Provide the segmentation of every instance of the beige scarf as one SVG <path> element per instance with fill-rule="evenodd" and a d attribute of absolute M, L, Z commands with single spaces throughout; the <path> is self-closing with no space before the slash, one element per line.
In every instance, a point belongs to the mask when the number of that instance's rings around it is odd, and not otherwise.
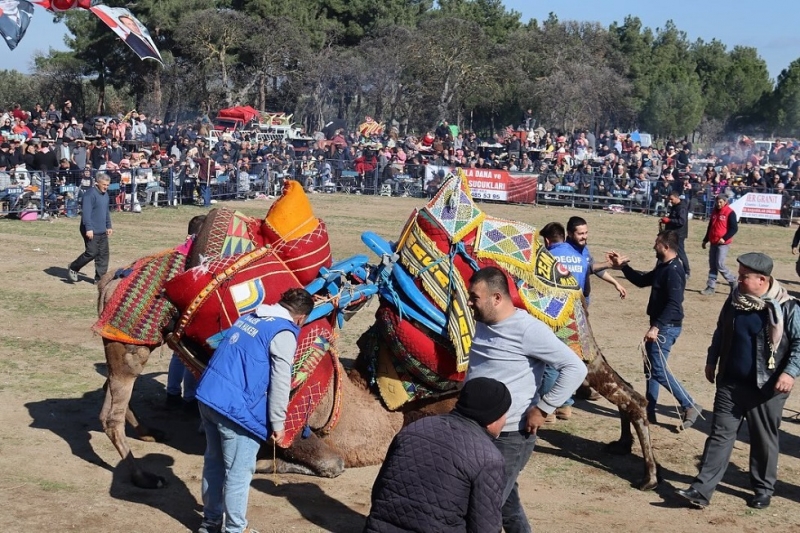
<path fill-rule="evenodd" d="M 735 309 L 743 311 L 760 311 L 767 309 L 770 323 L 768 341 L 770 353 L 768 364 L 768 369 L 775 370 L 775 355 L 783 335 L 783 313 L 781 304 L 791 299 L 791 295 L 773 278 L 769 289 L 766 294 L 760 297 L 740 293 L 737 286 L 734 290 L 731 297 L 731 304 Z"/>

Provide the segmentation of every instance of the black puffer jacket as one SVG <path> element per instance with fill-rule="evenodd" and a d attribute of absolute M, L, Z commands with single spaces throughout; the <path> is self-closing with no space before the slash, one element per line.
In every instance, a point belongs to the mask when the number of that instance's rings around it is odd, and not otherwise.
<path fill-rule="evenodd" d="M 493 533 L 501 531 L 501 498 L 504 485 L 504 459 L 486 431 L 475 422 L 456 413 L 446 415 L 424 418 L 413 423 L 400 431 L 393 441 L 372 490 L 372 508 L 363 532 L 375 533 L 417 532 L 422 533 L 457 532 Z"/>

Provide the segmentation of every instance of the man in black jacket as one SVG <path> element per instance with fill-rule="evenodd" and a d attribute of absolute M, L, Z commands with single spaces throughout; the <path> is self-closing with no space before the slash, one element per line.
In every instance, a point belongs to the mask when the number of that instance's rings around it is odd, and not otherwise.
<path fill-rule="evenodd" d="M 650 326 L 644 337 L 647 358 L 645 372 L 647 383 L 647 414 L 649 422 L 656 423 L 656 408 L 660 385 L 668 389 L 681 405 L 682 428 L 687 429 L 694 424 L 702 408 L 694 402 L 690 395 L 674 377 L 668 367 L 667 362 L 671 349 L 681 332 L 684 315 L 683 306 L 685 283 L 685 275 L 682 267 L 677 258 L 678 237 L 674 231 L 665 230 L 659 233 L 654 244 L 658 264 L 651 272 L 639 272 L 630 267 L 628 258 L 613 251 L 609 256 L 614 269 L 621 269 L 627 280 L 639 287 L 652 287 L 647 309 Z"/>
<path fill-rule="evenodd" d="M 479 377 L 469 381 L 464 385 L 454 411 L 446 415 L 423 418 L 402 429 L 393 441 L 372 490 L 372 507 L 363 533 L 418 532 L 448 531 L 453 532 L 496 533 L 502 529 L 501 511 L 504 480 L 504 458 L 493 442 L 505 424 L 507 412 L 511 405 L 511 394 L 504 384 L 491 378 Z"/>
<path fill-rule="evenodd" d="M 667 198 L 670 205 L 669 214 L 661 219 L 665 230 L 675 231 L 678 238 L 677 256 L 682 264 L 687 280 L 690 276 L 690 266 L 685 250 L 685 241 L 688 236 L 688 202 L 682 200 L 679 192 L 672 190 Z"/>

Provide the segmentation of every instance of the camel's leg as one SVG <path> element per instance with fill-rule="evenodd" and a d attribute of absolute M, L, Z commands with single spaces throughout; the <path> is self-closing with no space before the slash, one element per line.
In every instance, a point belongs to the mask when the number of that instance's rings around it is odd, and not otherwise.
<path fill-rule="evenodd" d="M 614 371 L 602 355 L 598 353 L 593 361 L 588 366 L 587 380 L 595 390 L 619 408 L 621 419 L 621 435 L 619 440 L 609 444 L 607 450 L 612 453 L 630 453 L 633 441 L 631 430 L 631 424 L 635 429 L 640 443 L 645 465 L 644 478 L 638 487 L 642 490 L 652 490 L 657 484 L 657 463 L 654 456 L 645 409 L 647 401 Z"/>
<path fill-rule="evenodd" d="M 129 404 L 135 380 L 141 372 L 150 352 L 149 348 L 141 346 L 127 346 L 117 342 L 105 342 L 105 350 L 108 367 L 108 376 L 106 384 L 106 396 L 100 416 L 102 427 L 130 470 L 132 482 L 140 488 L 160 488 L 165 486 L 165 478 L 143 471 L 139 466 L 128 445 L 125 430 L 126 419 L 133 422 L 138 429 L 142 429 L 132 412 L 129 414 Z"/>
<path fill-rule="evenodd" d="M 344 471 L 345 465 L 343 457 L 335 450 L 330 447 L 316 434 L 312 433 L 308 438 L 298 438 L 288 449 L 274 448 L 270 440 L 262 446 L 257 464 L 256 471 L 260 473 L 290 473 L 312 475 L 333 478 L 338 476 Z"/>

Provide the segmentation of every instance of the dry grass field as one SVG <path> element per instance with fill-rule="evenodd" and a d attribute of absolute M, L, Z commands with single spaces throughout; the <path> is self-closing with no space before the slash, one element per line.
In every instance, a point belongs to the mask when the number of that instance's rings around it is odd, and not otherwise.
<path fill-rule="evenodd" d="M 104 359 L 100 341 L 89 329 L 95 318 L 96 287 L 85 280 L 74 285 L 63 282 L 66 265 L 82 250 L 77 218 L 27 223 L 0 219 L 0 273 L 0 514 L 3 530 L 15 533 L 42 531 L 118 532 L 193 532 L 200 523 L 200 479 L 204 441 L 196 431 L 198 421 L 162 410 L 169 350 L 154 352 L 134 392 L 133 402 L 144 421 L 169 433 L 167 442 L 155 444 L 132 440 L 133 452 L 147 468 L 167 477 L 169 486 L 159 491 L 136 490 L 121 473 L 114 472 L 120 459 L 96 420 L 103 400 Z M 574 419 L 542 429 L 534 456 L 519 479 L 522 498 L 536 532 L 721 532 L 800 531 L 800 391 L 786 405 L 781 438 L 780 479 L 772 506 L 764 511 L 749 510 L 748 448 L 746 430 L 742 431 L 727 474 L 710 507 L 703 511 L 681 508 L 672 491 L 691 482 L 708 429 L 710 412 L 691 430 L 677 433 L 675 407 L 668 393 L 662 393 L 658 425 L 652 430 L 655 449 L 666 479 L 655 492 L 641 492 L 633 488 L 643 466 L 637 450 L 629 458 L 604 455 L 603 444 L 619 435 L 618 417 L 609 402 L 577 402 Z M 254 528 L 264 532 L 359 532 L 369 508 L 369 494 L 378 467 L 349 470 L 337 479 L 257 475 L 252 484 L 249 517 Z M 688 252 L 694 271 L 686 292 L 686 321 L 669 366 L 702 406 L 710 409 L 715 389 L 703 379 L 705 352 L 725 293 L 704 297 L 706 253 L 699 247 L 705 223 L 693 220 Z M 649 292 L 629 286 L 629 298 L 620 301 L 612 287 L 598 281 L 593 286 L 591 321 L 598 341 L 612 365 L 641 392 L 644 382 L 638 347 L 648 324 L 644 312 Z M 395 240 L 410 211 L 424 202 L 420 199 L 316 195 L 311 199 L 317 214 L 327 222 L 336 259 L 367 251 L 358 238 L 365 228 Z M 597 257 L 612 247 L 630 255 L 635 268 L 648 269 L 654 264 L 652 246 L 657 227 L 656 218 L 635 214 L 613 214 L 516 206 L 483 205 L 491 215 L 524 221 L 538 226 L 579 213 L 590 221 L 590 246 Z M 141 214 L 114 213 L 111 269 L 124 266 L 141 256 L 181 243 L 189 219 L 203 210 L 186 207 L 175 209 L 150 209 Z M 760 225 L 742 225 L 731 254 L 759 250 L 776 258 L 775 276 L 792 291 L 800 290 L 789 246 L 794 229 Z M 343 357 L 355 357 L 355 340 L 373 320 L 374 303 L 348 323 L 340 338 Z M 269 207 L 267 201 L 230 204 L 250 215 L 263 217 Z"/>

